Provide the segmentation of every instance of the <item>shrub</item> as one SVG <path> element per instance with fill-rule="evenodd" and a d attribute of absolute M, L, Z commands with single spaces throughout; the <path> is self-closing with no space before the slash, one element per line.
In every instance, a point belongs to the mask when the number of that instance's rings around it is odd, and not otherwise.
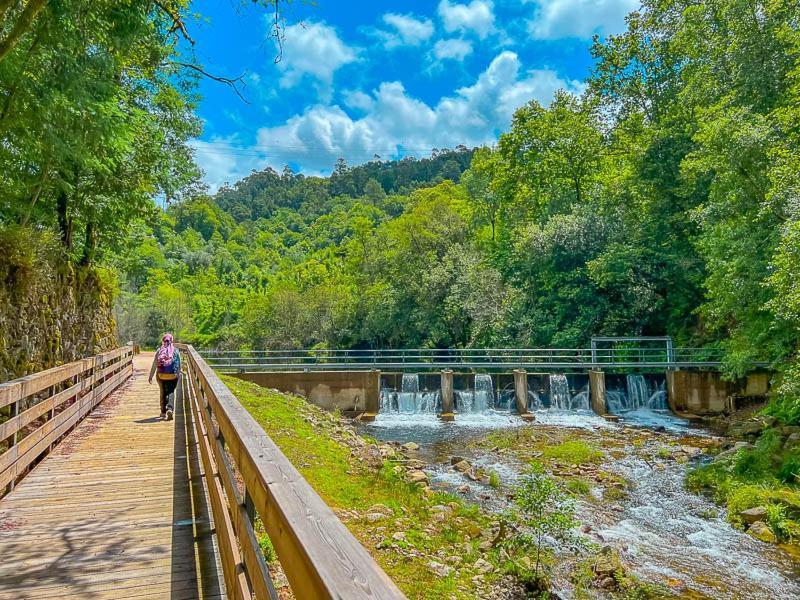
<path fill-rule="evenodd" d="M 793 484 L 800 483 L 800 451 L 795 450 L 784 458 L 778 471 L 777 476 L 781 482 Z"/>
<path fill-rule="evenodd" d="M 563 542 L 574 548 L 582 548 L 585 544 L 584 539 L 573 531 L 579 523 L 574 519 L 575 508 L 574 501 L 563 491 L 553 479 L 545 475 L 540 468 L 534 468 L 524 476 L 516 489 L 514 498 L 517 510 L 508 514 L 507 518 L 518 525 L 517 533 L 508 540 L 507 545 L 532 554 L 531 566 L 527 567 L 519 563 L 515 563 L 517 574 L 532 587 L 540 592 L 546 590 L 550 572 L 550 559 L 552 555 L 552 549 L 548 544 L 552 542 Z"/>

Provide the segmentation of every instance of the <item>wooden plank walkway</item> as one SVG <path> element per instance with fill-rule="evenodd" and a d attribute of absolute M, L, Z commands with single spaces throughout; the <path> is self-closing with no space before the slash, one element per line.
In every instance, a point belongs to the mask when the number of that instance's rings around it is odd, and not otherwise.
<path fill-rule="evenodd" d="M 146 383 L 153 353 L 134 357 L 134 376 L 100 405 L 0 503 L 0 599 L 17 600 L 61 598 L 102 599 L 220 599 L 225 597 L 212 533 L 213 527 L 202 480 L 191 416 L 187 403 L 177 403 L 173 423 L 159 419 L 158 385 Z"/>

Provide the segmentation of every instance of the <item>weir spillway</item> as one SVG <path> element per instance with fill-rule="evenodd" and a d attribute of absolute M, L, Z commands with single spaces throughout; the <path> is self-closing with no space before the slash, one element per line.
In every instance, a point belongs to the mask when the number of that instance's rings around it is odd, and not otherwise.
<path fill-rule="evenodd" d="M 737 404 L 766 396 L 769 378 L 763 364 L 752 364 L 753 373 L 735 382 L 724 381 L 720 374 L 723 356 L 719 349 L 676 347 L 669 337 L 597 338 L 587 348 L 569 349 L 338 349 L 235 351 L 203 351 L 202 356 L 213 368 L 262 385 L 302 395 L 324 408 L 373 416 L 378 413 L 437 414 L 447 421 L 460 415 L 504 411 L 525 416 L 542 409 L 569 412 L 591 412 L 610 417 L 640 411 L 672 412 L 678 414 L 716 414 L 737 408 Z"/>

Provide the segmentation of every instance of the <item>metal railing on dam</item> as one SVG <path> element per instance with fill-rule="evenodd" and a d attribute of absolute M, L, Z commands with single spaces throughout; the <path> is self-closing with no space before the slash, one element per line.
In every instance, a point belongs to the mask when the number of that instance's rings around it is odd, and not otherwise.
<path fill-rule="evenodd" d="M 646 369 L 669 368 L 718 368 L 722 363 L 722 350 L 712 348 L 685 348 L 668 346 L 661 347 L 590 348 L 570 349 L 551 348 L 541 349 L 394 349 L 332 350 L 328 349 L 237 351 L 206 350 L 200 353 L 209 365 L 221 371 L 271 371 L 344 370 L 377 369 L 382 370 L 432 370 L 449 368 L 491 370 L 537 369 L 542 371 L 563 370 L 585 370 L 603 368 L 633 368 Z"/>

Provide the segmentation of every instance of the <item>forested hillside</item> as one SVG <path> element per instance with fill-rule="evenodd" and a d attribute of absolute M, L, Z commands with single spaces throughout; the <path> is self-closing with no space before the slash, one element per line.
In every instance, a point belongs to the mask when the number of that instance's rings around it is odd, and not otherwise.
<path fill-rule="evenodd" d="M 581 98 L 561 92 L 549 107 L 533 102 L 519 108 L 510 128 L 493 148 L 437 152 L 432 160 L 381 162 L 350 168 L 340 161 L 329 179 L 263 170 L 210 197 L 200 196 L 174 204 L 152 222 L 137 224 L 116 264 L 122 274 L 120 320 L 123 331 L 147 332 L 147 342 L 167 327 L 201 346 L 223 348 L 522 346 L 581 346 L 593 335 L 672 335 L 683 344 L 719 344 L 727 350 L 730 372 L 740 372 L 750 359 L 786 362 L 796 351 L 798 316 L 798 123 L 800 119 L 800 48 L 797 4 L 785 1 L 751 4 L 732 0 L 699 3 L 645 1 L 643 11 L 630 15 L 627 32 L 594 44 L 596 65 Z"/>
<path fill-rule="evenodd" d="M 196 78 L 208 75 L 194 57 L 185 1 L 121 5 L 112 2 L 4 3 L 0 41 L 0 174 L 4 191 L 0 203 L 1 236 L 18 242 L 4 258 L 11 273 L 30 263 L 30 246 L 56 238 L 69 269 L 109 269 L 102 280 L 118 279 L 117 313 L 121 335 L 150 343 L 166 328 L 201 346 L 221 348 L 519 346 L 579 346 L 596 334 L 669 334 L 684 344 L 717 344 L 727 350 L 729 371 L 738 374 L 752 358 L 771 361 L 793 374 L 784 390 L 792 391 L 800 314 L 798 197 L 800 189 L 800 49 L 797 2 L 646 0 L 621 34 L 595 39 L 593 70 L 580 97 L 562 91 L 548 107 L 534 101 L 518 108 L 509 129 L 492 148 L 436 150 L 429 159 L 377 160 L 350 168 L 341 160 L 327 179 L 266 168 L 211 196 L 203 193 L 189 142 L 201 129 L 194 112 Z"/>

